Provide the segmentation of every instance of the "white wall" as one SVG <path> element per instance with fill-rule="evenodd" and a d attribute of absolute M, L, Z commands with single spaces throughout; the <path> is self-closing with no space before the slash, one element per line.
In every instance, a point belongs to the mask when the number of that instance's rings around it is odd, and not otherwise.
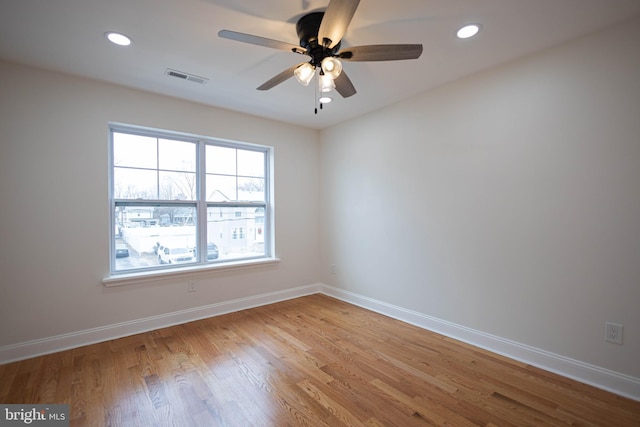
<path fill-rule="evenodd" d="M 0 62 L 0 302 L 0 347 L 217 303 L 316 283 L 318 276 L 319 135 L 315 131 L 107 84 Z M 185 279 L 107 289 L 101 282 L 109 272 L 109 243 L 107 177 L 108 121 L 113 121 L 275 146 L 276 251 L 281 260 L 278 266 L 231 272 L 213 273 L 208 277 L 198 277 L 198 292 L 188 294 Z"/>
<path fill-rule="evenodd" d="M 640 122 L 640 22 L 636 21 L 491 70 L 322 132 L 305 129 L 98 82 L 0 62 L 0 349 L 26 342 L 289 289 L 321 281 L 341 289 L 621 373 L 640 378 Z M 108 120 L 275 146 L 277 254 L 282 260 L 278 266 L 214 274 L 198 280 L 198 293 L 187 293 L 184 279 L 112 288 L 100 284 L 108 272 L 107 127 Z M 624 324 L 625 342 L 622 347 L 603 342 L 605 320 Z M 330 274 L 330 264 L 336 264 L 336 274 Z"/>
<path fill-rule="evenodd" d="M 557 47 L 449 85 L 322 132 L 322 279 L 329 285 L 549 352 L 640 378 L 640 140 L 640 22 L 636 21 Z M 604 321 L 624 324 L 624 346 L 604 342 Z M 330 274 L 330 264 L 336 264 L 336 275 Z"/>

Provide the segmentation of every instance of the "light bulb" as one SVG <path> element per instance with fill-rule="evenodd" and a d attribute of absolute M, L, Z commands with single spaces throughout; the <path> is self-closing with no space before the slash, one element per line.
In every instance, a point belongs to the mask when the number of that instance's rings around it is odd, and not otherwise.
<path fill-rule="evenodd" d="M 324 74 L 320 74 L 319 79 L 319 91 L 322 93 L 330 92 L 334 87 L 335 89 L 335 84 L 333 80 L 330 75 Z"/>
<path fill-rule="evenodd" d="M 337 78 L 340 74 L 342 70 L 342 65 L 340 61 L 336 58 L 332 57 L 327 57 L 322 60 L 321 65 L 323 72 L 328 75 L 333 79 Z"/>
<path fill-rule="evenodd" d="M 304 63 L 298 67 L 294 70 L 294 74 L 297 80 L 304 86 L 308 86 L 313 77 L 315 73 L 315 68 L 312 64 L 308 63 Z"/>

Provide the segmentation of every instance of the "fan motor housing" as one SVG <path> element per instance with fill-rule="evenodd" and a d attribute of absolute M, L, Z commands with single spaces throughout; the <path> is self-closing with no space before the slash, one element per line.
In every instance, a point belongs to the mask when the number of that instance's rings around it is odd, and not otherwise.
<path fill-rule="evenodd" d="M 324 48 L 318 40 L 318 35 L 324 12 L 314 12 L 303 16 L 299 19 L 296 25 L 296 29 L 300 42 L 300 46 L 307 50 L 312 59 L 311 63 L 318 66 L 324 57 L 334 56 L 340 47 L 340 43 L 336 44 L 333 49 Z"/>

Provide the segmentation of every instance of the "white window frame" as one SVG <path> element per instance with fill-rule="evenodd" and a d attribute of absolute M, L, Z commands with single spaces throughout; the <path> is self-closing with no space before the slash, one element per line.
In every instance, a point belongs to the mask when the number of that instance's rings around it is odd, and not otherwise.
<path fill-rule="evenodd" d="M 104 286 L 116 286 L 153 281 L 162 278 L 169 278 L 187 275 L 200 275 L 209 274 L 214 270 L 242 269 L 262 266 L 280 262 L 275 256 L 273 185 L 273 147 L 250 143 L 227 140 L 206 136 L 176 132 L 119 123 L 109 123 L 109 243 L 109 276 L 103 279 Z M 127 200 L 114 198 L 114 153 L 113 132 L 177 140 L 195 143 L 197 148 L 196 187 L 197 196 L 195 201 L 150 200 Z M 168 205 L 191 206 L 196 208 L 196 227 L 197 253 L 202 254 L 197 262 L 180 266 L 157 266 L 127 270 L 116 270 L 115 243 L 115 230 L 117 221 L 115 214 L 116 206 L 128 205 Z M 212 145 L 261 152 L 265 153 L 265 200 L 258 202 L 233 201 L 215 202 L 207 201 L 205 185 L 206 179 L 205 151 L 207 145 Z M 207 261 L 207 211 L 208 207 L 241 208 L 264 208 L 264 224 L 262 228 L 264 235 L 264 254 L 225 261 Z"/>

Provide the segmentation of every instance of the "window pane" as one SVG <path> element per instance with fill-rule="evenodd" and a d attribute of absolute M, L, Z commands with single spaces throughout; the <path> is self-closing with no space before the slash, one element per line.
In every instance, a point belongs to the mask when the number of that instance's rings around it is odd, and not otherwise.
<path fill-rule="evenodd" d="M 206 180 L 206 187 L 207 201 L 214 201 L 218 202 L 225 201 L 237 201 L 236 176 L 207 175 Z"/>
<path fill-rule="evenodd" d="M 157 184 L 157 171 L 152 170 L 121 168 L 116 167 L 114 170 L 114 198 L 119 199 L 158 199 Z"/>
<path fill-rule="evenodd" d="M 234 143 L 152 130 L 128 129 L 118 124 L 118 130 L 111 129 L 112 154 L 111 177 L 112 222 L 115 226 L 111 243 L 114 249 L 111 255 L 112 272 L 161 269 L 170 264 L 198 264 L 226 260 L 252 259 L 265 256 L 264 241 L 270 239 L 270 232 L 265 229 L 265 212 L 269 207 L 267 198 L 269 185 L 266 160 L 270 152 L 268 148 L 239 143 Z M 207 215 L 199 219 L 196 214 L 206 211 Z M 129 133 L 145 132 L 149 137 Z M 215 203 L 223 208 L 214 208 Z"/>
<path fill-rule="evenodd" d="M 166 170 L 196 172 L 196 146 L 194 143 L 163 139 L 159 139 L 159 168 Z"/>
<path fill-rule="evenodd" d="M 114 166 L 121 166 L 157 169 L 157 138 L 143 136 L 119 133 L 113 132 Z"/>
<path fill-rule="evenodd" d="M 215 244 L 218 254 L 215 260 L 225 261 L 242 258 L 264 256 L 265 252 L 264 208 L 217 207 L 207 207 L 207 242 Z M 212 262 L 215 259 L 207 259 Z"/>
<path fill-rule="evenodd" d="M 263 152 L 250 151 L 246 150 L 238 150 L 237 154 L 238 162 L 238 175 L 253 177 L 264 177 L 265 156 Z"/>
<path fill-rule="evenodd" d="M 236 149 L 232 148 L 212 146 L 213 145 L 206 145 L 206 173 L 228 175 L 236 175 Z"/>
<path fill-rule="evenodd" d="M 159 174 L 160 184 L 160 199 L 167 200 L 196 200 L 196 173 L 178 172 L 165 172 L 161 171 Z"/>
<path fill-rule="evenodd" d="M 264 179 L 260 178 L 244 178 L 240 177 L 238 180 L 238 199 L 242 201 L 265 201 L 264 184 Z"/>
<path fill-rule="evenodd" d="M 196 244 L 196 207 L 156 206 L 140 206 L 116 206 L 115 213 L 116 224 L 115 231 L 115 270 L 120 271 L 156 267 L 162 265 L 187 264 L 196 262 L 195 252 Z"/>

